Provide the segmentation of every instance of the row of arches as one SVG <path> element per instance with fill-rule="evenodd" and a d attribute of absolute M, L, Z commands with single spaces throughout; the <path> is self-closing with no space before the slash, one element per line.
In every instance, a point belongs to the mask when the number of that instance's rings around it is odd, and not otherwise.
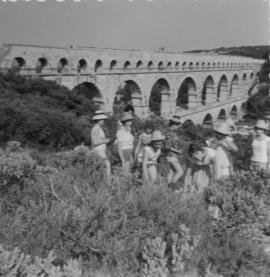
<path fill-rule="evenodd" d="M 211 102 L 207 99 L 211 97 L 212 102 L 221 101 L 233 96 L 237 92 L 239 91 L 239 78 L 236 73 L 229 84 L 226 74 L 221 76 L 217 88 L 211 75 L 210 75 L 205 79 L 202 91 L 198 93 L 196 83 L 192 77 L 185 78 L 180 85 L 177 94 L 172 96 L 170 84 L 165 78 L 161 78 L 154 82 L 151 89 L 149 98 L 145 95 L 142 94 L 141 89 L 135 81 L 129 80 L 123 82 L 114 93 L 113 111 L 116 113 L 120 112 L 128 104 L 132 104 L 138 108 L 147 106 L 151 112 L 159 116 L 162 116 L 164 110 L 169 111 L 176 109 L 188 110 L 193 105 L 204 105 Z M 75 88 L 76 92 L 81 93 L 85 96 L 91 99 L 92 97 L 97 96 L 102 97 L 98 89 L 94 84 L 85 82 L 79 85 Z M 176 99 L 176 104 L 174 104 L 174 99 Z"/>
<path fill-rule="evenodd" d="M 207 128 L 212 128 L 214 124 L 215 121 L 220 122 L 224 121 L 229 117 L 233 120 L 237 120 L 239 116 L 239 113 L 244 113 L 246 108 L 246 104 L 244 102 L 241 107 L 242 108 L 238 110 L 237 106 L 235 105 L 232 107 L 228 114 L 227 114 L 225 109 L 222 109 L 220 110 L 216 119 L 214 117 L 211 113 L 206 114 L 203 119 L 202 121 L 202 125 Z"/>
<path fill-rule="evenodd" d="M 155 69 L 160 70 L 205 70 L 227 68 L 233 68 L 246 67 L 250 65 L 248 63 L 230 62 L 189 62 L 185 61 L 181 63 L 178 61 L 174 62 L 168 61 L 169 62 L 160 61 L 156 63 L 152 61 L 143 62 L 142 60 L 138 60 L 137 62 L 133 63 L 128 60 L 124 62 L 120 62 L 116 60 L 112 60 L 105 67 L 111 71 L 115 70 L 144 69 L 151 70 Z M 20 70 L 28 66 L 26 60 L 22 57 L 15 57 L 12 62 L 11 66 L 13 70 Z M 41 57 L 36 62 L 35 69 L 37 73 L 42 73 L 43 70 L 48 69 L 50 65 L 48 59 Z M 71 65 L 69 60 L 64 57 L 58 60 L 57 64 L 56 69 L 58 73 L 69 70 Z M 87 71 L 89 68 L 89 64 L 86 59 L 82 58 L 78 60 L 76 67 L 77 72 L 80 73 Z M 94 72 L 101 72 L 104 68 L 104 62 L 100 59 L 95 61 L 93 68 Z"/>

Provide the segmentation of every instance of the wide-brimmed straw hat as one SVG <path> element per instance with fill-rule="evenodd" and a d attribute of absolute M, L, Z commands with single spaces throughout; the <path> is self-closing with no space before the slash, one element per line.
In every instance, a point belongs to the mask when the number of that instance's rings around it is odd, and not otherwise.
<path fill-rule="evenodd" d="M 93 120 L 101 120 L 108 119 L 108 118 L 104 112 L 105 111 L 99 110 L 97 111 L 96 111 L 92 119 Z"/>
<path fill-rule="evenodd" d="M 177 115 L 173 115 L 170 119 L 170 121 L 176 123 L 177 124 L 181 124 L 182 123 L 181 118 L 181 117 Z"/>
<path fill-rule="evenodd" d="M 124 112 L 120 120 L 121 122 L 125 122 L 128 121 L 133 120 L 134 117 L 129 113 L 128 112 Z"/>
<path fill-rule="evenodd" d="M 221 124 L 215 128 L 214 127 L 214 131 L 220 134 L 226 135 L 230 135 L 231 134 L 227 124 L 225 123 L 223 123 Z"/>
<path fill-rule="evenodd" d="M 165 139 L 165 136 L 158 130 L 154 130 L 156 131 L 153 131 L 151 139 L 151 141 L 161 141 Z"/>
<path fill-rule="evenodd" d="M 258 120 L 256 123 L 255 128 L 259 129 L 268 130 L 269 127 L 267 123 L 263 120 Z"/>

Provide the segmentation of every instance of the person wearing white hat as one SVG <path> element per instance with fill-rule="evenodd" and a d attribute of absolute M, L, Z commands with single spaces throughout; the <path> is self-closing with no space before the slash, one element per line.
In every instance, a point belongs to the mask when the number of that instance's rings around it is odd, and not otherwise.
<path fill-rule="evenodd" d="M 182 151 L 179 148 L 179 140 L 176 131 L 182 123 L 181 120 L 180 116 L 173 115 L 169 122 L 169 130 L 166 134 L 165 147 L 166 159 L 169 165 L 169 171 L 167 175 L 167 179 L 168 185 L 177 183 L 183 174 L 183 170 L 179 160 L 179 155 Z"/>
<path fill-rule="evenodd" d="M 106 168 L 107 177 L 109 178 L 111 174 L 111 168 L 110 161 L 106 153 L 107 146 L 106 148 L 106 146 L 110 141 L 105 135 L 103 128 L 104 124 L 104 120 L 108 118 L 104 112 L 100 110 L 99 110 L 97 111 L 96 111 L 92 119 L 95 123 L 91 131 L 91 139 L 92 151 L 95 153 L 104 160 Z"/>
<path fill-rule="evenodd" d="M 150 144 L 144 147 L 143 158 L 142 169 L 143 167 L 143 175 L 144 179 L 148 184 L 152 184 L 156 182 L 158 179 L 158 177 L 157 160 L 161 153 L 162 142 L 163 142 L 165 138 L 159 130 L 154 130 L 156 131 L 153 131 L 151 140 Z"/>
<path fill-rule="evenodd" d="M 254 128 L 255 130 L 255 136 L 252 143 L 252 150 L 251 165 L 251 169 L 253 169 L 270 170 L 270 139 L 265 133 L 268 129 L 268 124 L 263 120 L 258 120 Z"/>
<path fill-rule="evenodd" d="M 122 165 L 123 170 L 127 173 L 130 172 L 131 168 L 133 165 L 133 155 L 134 141 L 134 137 L 131 132 L 131 127 L 133 119 L 132 115 L 128 113 L 124 113 L 121 119 L 120 120 L 122 124 L 122 125 L 121 129 L 117 131 L 116 135 L 116 139 L 118 152 Z"/>
<path fill-rule="evenodd" d="M 216 155 L 214 161 L 214 170 L 215 176 L 218 180 L 219 179 L 223 177 L 228 177 L 233 174 L 233 164 L 231 154 L 231 152 L 235 152 L 239 151 L 237 146 L 234 142 L 232 137 L 230 137 L 230 131 L 228 126 L 226 122 L 223 123 L 222 123 L 214 129 L 217 142 Z"/>

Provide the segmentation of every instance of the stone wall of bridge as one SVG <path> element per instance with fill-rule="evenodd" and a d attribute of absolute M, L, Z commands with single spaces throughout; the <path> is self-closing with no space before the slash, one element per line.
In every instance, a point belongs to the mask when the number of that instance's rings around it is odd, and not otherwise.
<path fill-rule="evenodd" d="M 161 84 L 161 88 L 159 92 L 161 101 L 159 114 L 167 119 L 176 112 L 186 117 L 192 117 L 197 124 L 206 112 L 212 110 L 212 117 L 217 118 L 218 109 L 216 105 L 225 105 L 228 115 L 231 103 L 235 103 L 236 99 L 245 99 L 249 90 L 255 82 L 257 74 L 263 61 L 250 58 L 220 55 L 205 55 L 141 51 L 72 47 L 67 48 L 43 47 L 24 45 L 3 45 L 0 52 L 0 69 L 6 70 L 11 68 L 26 76 L 40 76 L 46 79 L 55 80 L 60 84 L 72 89 L 81 84 L 92 84 L 98 89 L 104 102 L 103 107 L 107 112 L 112 112 L 117 89 L 127 82 L 136 85 L 137 89 L 131 96 L 131 101 L 135 108 L 136 114 L 142 117 L 148 116 L 151 112 L 150 101 L 154 85 Z"/>

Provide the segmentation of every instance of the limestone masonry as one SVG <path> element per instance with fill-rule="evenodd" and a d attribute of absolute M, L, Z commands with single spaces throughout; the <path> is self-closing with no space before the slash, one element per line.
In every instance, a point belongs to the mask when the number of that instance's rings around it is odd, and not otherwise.
<path fill-rule="evenodd" d="M 112 112 L 116 91 L 124 84 L 130 83 L 136 85 L 137 90 L 132 92 L 132 100 L 137 116 L 147 117 L 151 111 L 149 100 L 155 84 L 159 84 L 161 101 L 159 114 L 168 119 L 175 112 L 182 116 L 183 120 L 189 119 L 198 124 L 211 124 L 228 116 L 237 119 L 241 118 L 244 104 L 251 89 L 255 84 L 258 72 L 264 60 L 243 57 L 223 55 L 186 54 L 178 53 L 129 50 L 105 49 L 86 47 L 66 47 L 68 48 L 10 44 L 4 44 L 0 49 L 0 67 L 2 72 L 10 69 L 17 70 L 20 74 L 31 77 L 37 75 L 49 80 L 55 80 L 60 84 L 72 89 L 81 84 L 90 84 L 98 89 L 103 100 L 103 107 L 106 112 Z"/>

